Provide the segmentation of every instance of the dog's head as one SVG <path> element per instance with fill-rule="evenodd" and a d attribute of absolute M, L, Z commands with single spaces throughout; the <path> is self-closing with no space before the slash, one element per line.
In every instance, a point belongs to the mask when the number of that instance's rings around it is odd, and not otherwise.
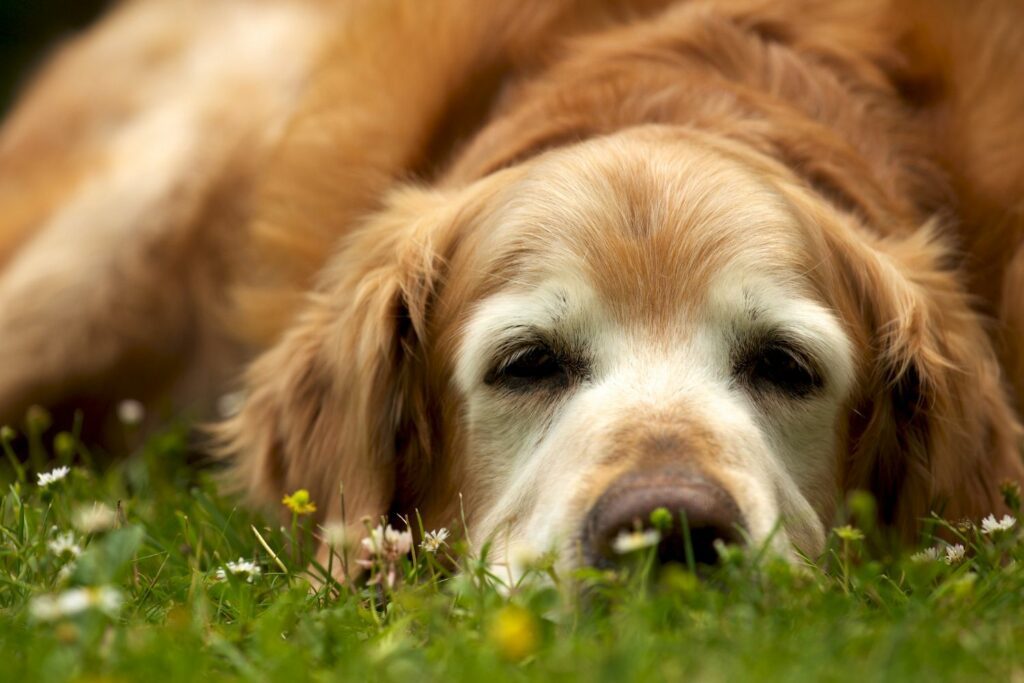
<path fill-rule="evenodd" d="M 566 563 L 605 563 L 615 534 L 645 522 L 658 506 L 686 517 L 697 559 L 714 560 L 714 539 L 770 545 L 781 553 L 819 551 L 845 490 L 866 489 L 876 494 L 881 520 L 909 534 L 930 510 L 958 517 L 996 508 L 998 484 L 1012 461 L 1017 432 L 989 343 L 931 227 L 883 240 L 767 156 L 712 135 L 651 126 L 557 149 L 453 190 L 403 190 L 343 246 L 293 327 L 250 370 L 245 409 L 223 428 L 251 492 L 276 497 L 293 488 L 307 487 L 329 517 L 341 517 L 339 486 L 344 484 L 347 520 L 419 509 L 428 526 L 448 524 L 463 512 L 474 543 L 491 539 L 498 562 L 513 548 L 558 549 Z"/>

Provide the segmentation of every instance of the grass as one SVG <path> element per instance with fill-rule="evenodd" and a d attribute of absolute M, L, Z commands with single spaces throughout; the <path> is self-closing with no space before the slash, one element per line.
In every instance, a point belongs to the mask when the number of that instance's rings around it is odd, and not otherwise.
<path fill-rule="evenodd" d="M 212 475 L 186 465 L 187 431 L 173 427 L 104 471 L 90 466 L 91 457 L 73 435 L 44 432 L 38 419 L 26 440 L 6 429 L 0 439 L 9 460 L 0 514 L 0 681 L 240 680 L 476 681 L 823 680 L 1024 680 L 1024 553 L 1020 525 L 988 535 L 973 527 L 952 529 L 968 553 L 947 563 L 943 541 L 937 558 L 913 558 L 881 540 L 868 523 L 871 500 L 856 498 L 851 506 L 864 523 L 834 530 L 827 554 L 801 566 L 787 565 L 753 551 L 725 550 L 721 567 L 700 581 L 680 566 L 652 573 L 650 551 L 640 551 L 631 569 L 613 573 L 585 570 L 570 576 L 556 574 L 543 557 L 520 585 L 508 588 L 454 537 L 435 554 L 419 550 L 396 561 L 395 587 L 380 583 L 341 586 L 316 580 L 324 570 L 308 563 L 311 517 L 294 515 L 295 524 L 274 525 L 218 495 Z M 42 487 L 36 475 L 63 463 L 72 467 L 65 477 Z M 237 576 L 226 567 L 241 558 L 260 567 L 250 583 L 243 564 Z"/>

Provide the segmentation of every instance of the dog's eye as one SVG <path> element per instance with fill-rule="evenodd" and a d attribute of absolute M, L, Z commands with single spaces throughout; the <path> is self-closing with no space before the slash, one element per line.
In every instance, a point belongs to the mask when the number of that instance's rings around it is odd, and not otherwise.
<path fill-rule="evenodd" d="M 556 353 L 546 346 L 534 346 L 513 353 L 494 367 L 484 379 L 487 384 L 515 390 L 526 389 L 535 386 L 562 386 L 568 382 L 568 370 Z"/>
<path fill-rule="evenodd" d="M 807 396 L 822 386 L 823 381 L 811 362 L 803 353 L 783 342 L 771 342 L 759 348 L 738 364 L 737 371 L 754 387 L 760 389 L 776 389 L 797 398 Z"/>

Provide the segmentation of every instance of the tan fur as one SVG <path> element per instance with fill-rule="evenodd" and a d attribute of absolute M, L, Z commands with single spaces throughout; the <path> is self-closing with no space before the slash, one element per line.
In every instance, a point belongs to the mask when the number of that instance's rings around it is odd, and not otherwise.
<path fill-rule="evenodd" d="M 195 0 L 182 4 L 155 2 L 126 3 L 93 30 L 64 47 L 44 70 L 0 131 L 0 327 L 0 354 L 7 360 L 0 368 L 0 422 L 18 423 L 30 403 L 87 409 L 89 428 L 99 428 L 110 404 L 129 396 L 147 401 L 153 412 L 186 406 L 206 412 L 226 386 L 245 352 L 224 323 L 228 287 L 242 251 L 240 231 L 247 219 L 255 179 L 291 110 L 296 90 L 317 58 L 320 26 L 334 11 L 302 0 L 251 4 L 232 0 Z M 266 50 L 279 52 L 268 71 Z"/>
<path fill-rule="evenodd" d="M 496 497 L 496 483 L 475 479 L 463 397 L 453 386 L 455 356 L 476 304 L 552 265 L 557 250 L 542 250 L 544 230 L 588 263 L 603 300 L 624 320 L 665 321 L 678 306 L 701 307 L 698 294 L 720 263 L 746 249 L 743 225 L 727 231 L 690 219 L 694 197 L 658 204 L 661 214 L 643 213 L 686 165 L 661 167 L 661 176 L 577 160 L 551 162 L 564 172 L 590 173 L 606 192 L 567 188 L 568 198 L 601 207 L 609 222 L 585 223 L 545 206 L 535 231 L 506 236 L 495 216 L 518 199 L 509 193 L 554 152 L 607 136 L 689 150 L 742 167 L 789 207 L 797 222 L 763 259 L 782 270 L 803 269 L 817 297 L 835 312 L 856 349 L 856 388 L 838 425 L 837 490 L 865 488 L 878 495 L 883 520 L 909 537 L 929 511 L 973 518 L 1000 509 L 998 487 L 1004 479 L 1022 480 L 1019 415 L 1005 383 L 1023 392 L 1024 287 L 1024 85 L 1024 20 L 1014 3 L 769 0 L 496 0 L 489 2 L 263 0 L 258 11 L 290 17 L 277 39 L 294 60 L 249 66 L 217 52 L 194 73 L 218 74 L 206 87 L 187 79 L 189 58 L 210 44 L 209 22 L 238 20 L 246 2 L 197 2 L 188 22 L 166 2 L 130 3 L 57 55 L 0 131 L 0 350 L 0 420 L 15 420 L 29 403 L 140 396 L 209 406 L 244 366 L 242 412 L 217 427 L 219 452 L 234 459 L 237 477 L 256 501 L 276 501 L 285 491 L 308 487 L 327 518 L 357 519 L 421 508 L 428 525 L 452 523 L 462 492 L 470 519 L 483 514 Z M 177 101 L 194 102 L 196 115 L 166 132 L 191 136 L 183 158 L 123 152 L 117 135 Z M 590 473 L 591 491 L 574 505 L 585 507 L 622 468 L 620 463 Z M 125 172 L 138 159 L 140 207 L 124 208 Z M 834 510 L 838 495 L 831 490 L 811 496 L 822 519 Z M 49 259 L 55 243 L 81 245 L 80 258 Z M 695 451 L 709 455 L 725 447 L 709 435 Z"/>

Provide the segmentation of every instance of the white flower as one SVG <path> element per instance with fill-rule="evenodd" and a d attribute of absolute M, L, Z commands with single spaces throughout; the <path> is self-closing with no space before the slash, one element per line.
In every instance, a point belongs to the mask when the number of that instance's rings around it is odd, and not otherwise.
<path fill-rule="evenodd" d="M 345 525 L 339 522 L 332 522 L 321 526 L 323 540 L 331 549 L 343 549 L 349 547 L 350 540 L 348 530 Z"/>
<path fill-rule="evenodd" d="M 47 545 L 51 553 L 61 558 L 67 557 L 72 558 L 76 558 L 80 556 L 82 552 L 81 547 L 76 543 L 74 534 L 70 532 L 66 532 L 49 541 Z"/>
<path fill-rule="evenodd" d="M 102 503 L 97 502 L 89 506 L 83 506 L 76 509 L 73 516 L 73 524 L 81 533 L 91 534 L 110 529 L 114 526 L 116 516 L 114 510 Z"/>
<path fill-rule="evenodd" d="M 527 543 L 518 543 L 511 546 L 508 552 L 509 556 L 509 561 L 514 570 L 519 570 L 533 567 L 539 564 L 542 558 L 542 553 L 537 549 L 531 546 Z"/>
<path fill-rule="evenodd" d="M 77 562 L 74 560 L 70 560 L 59 569 L 57 576 L 58 582 L 63 583 L 69 580 L 77 566 Z"/>
<path fill-rule="evenodd" d="M 39 621 L 51 621 L 78 614 L 91 609 L 96 609 L 114 617 L 119 610 L 123 601 L 121 593 L 115 588 L 104 586 L 92 588 L 73 588 L 56 595 L 43 595 L 33 598 L 29 605 L 29 611 L 32 618 Z"/>
<path fill-rule="evenodd" d="M 62 466 L 45 473 L 37 473 L 38 486 L 45 488 L 54 483 L 63 479 L 69 474 L 70 470 L 69 466 Z"/>
<path fill-rule="evenodd" d="M 965 549 L 963 545 L 959 544 L 955 544 L 946 548 L 945 562 L 951 565 L 959 562 L 965 557 Z"/>
<path fill-rule="evenodd" d="M 145 417 L 145 406 L 140 402 L 133 399 L 127 399 L 120 402 L 117 406 L 117 414 L 118 418 L 122 424 L 130 426 L 137 425 L 142 422 Z"/>
<path fill-rule="evenodd" d="M 223 581 L 227 580 L 228 575 L 244 578 L 249 583 L 253 583 L 255 579 L 261 575 L 261 568 L 254 562 L 245 560 L 240 557 L 237 562 L 227 562 L 224 567 L 217 570 L 216 575 L 216 581 Z"/>
<path fill-rule="evenodd" d="M 938 561 L 940 554 L 940 550 L 938 546 L 933 546 L 913 554 L 910 558 L 912 561 L 921 563 Z"/>
<path fill-rule="evenodd" d="M 391 557 L 399 557 L 408 553 L 412 546 L 412 533 L 408 530 L 400 532 L 394 529 L 389 525 L 379 525 L 371 531 L 370 536 L 361 540 L 365 549 L 375 555 L 381 555 Z"/>
<path fill-rule="evenodd" d="M 642 549 L 657 545 L 661 539 L 661 533 L 656 529 L 646 529 L 648 530 L 630 532 L 624 531 L 620 533 L 614 540 L 612 544 L 613 551 L 617 554 L 626 554 L 635 552 Z"/>
<path fill-rule="evenodd" d="M 357 564 L 370 569 L 372 575 L 367 584 L 374 585 L 383 582 L 391 589 L 399 578 L 398 570 L 400 559 L 412 550 L 412 534 L 408 529 L 400 532 L 394 529 L 389 525 L 379 525 L 370 531 L 370 535 L 362 540 L 363 547 L 373 558 L 369 560 L 363 559 L 357 560 Z"/>
<path fill-rule="evenodd" d="M 239 413 L 244 405 L 246 396 L 244 391 L 237 391 L 222 395 L 217 399 L 216 408 L 219 416 L 223 418 L 233 417 Z"/>
<path fill-rule="evenodd" d="M 425 552 L 435 553 L 439 550 L 441 546 L 446 544 L 446 539 L 450 536 L 449 532 L 445 527 L 434 531 L 426 533 L 420 546 Z"/>
<path fill-rule="evenodd" d="M 1009 515 L 1004 515 L 1001 520 L 997 520 L 994 515 L 990 514 L 982 520 L 981 525 L 983 534 L 993 534 L 1000 531 L 1005 531 L 1010 529 L 1015 525 L 1017 520 L 1013 517 Z"/>

